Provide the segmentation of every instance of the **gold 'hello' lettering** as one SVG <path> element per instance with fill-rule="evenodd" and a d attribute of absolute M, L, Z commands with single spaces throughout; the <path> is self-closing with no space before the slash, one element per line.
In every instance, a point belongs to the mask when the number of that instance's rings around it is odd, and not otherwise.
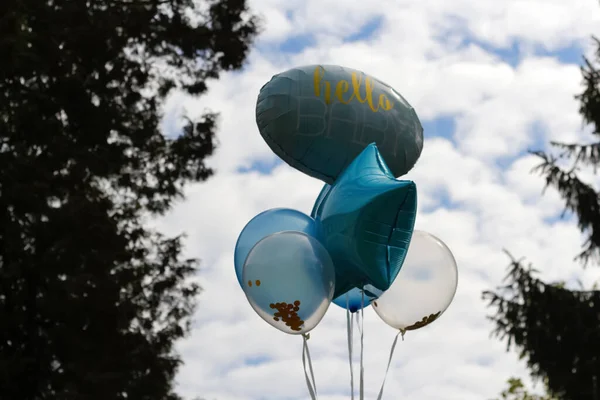
<path fill-rule="evenodd" d="M 381 109 L 387 111 L 391 109 L 393 105 L 392 104 L 390 100 L 384 94 L 380 94 L 379 98 L 378 105 Z"/>
<path fill-rule="evenodd" d="M 350 82 L 346 80 L 339 80 L 335 85 L 335 89 L 333 93 L 333 97 L 342 104 L 348 104 L 355 100 L 362 104 L 366 103 L 373 112 L 384 111 L 390 111 L 393 107 L 393 102 L 383 93 L 378 96 L 376 104 L 374 97 L 374 79 L 368 76 L 364 77 L 364 95 L 360 92 L 363 85 L 363 75 L 356 72 L 352 72 Z M 317 66 L 314 71 L 313 75 L 314 93 L 316 97 L 321 97 L 322 93 L 326 104 L 332 104 L 333 100 L 332 96 L 331 83 L 325 79 L 325 69 L 321 66 Z M 349 92 L 352 92 L 346 100 L 345 95 Z"/>
<path fill-rule="evenodd" d="M 321 93 L 321 82 L 324 78 L 325 71 L 323 67 L 319 66 L 320 67 L 315 68 L 314 75 L 313 74 L 314 86 L 315 96 L 320 97 Z M 331 85 L 329 81 L 324 81 L 325 91 L 325 104 L 331 104 Z"/>
<path fill-rule="evenodd" d="M 352 100 L 352 96 L 347 100 L 344 99 L 343 96 L 349 89 L 349 84 L 348 82 L 344 80 L 340 80 L 336 85 L 335 96 L 338 100 L 339 101 L 344 104 L 348 104 Z"/>
<path fill-rule="evenodd" d="M 360 92 L 360 88 L 362 81 L 362 73 L 360 77 L 359 77 L 357 73 L 353 72 L 351 75 L 352 84 L 353 88 L 353 93 L 352 98 L 356 98 L 358 102 L 363 103 L 368 100 L 367 99 L 368 95 L 369 97 L 368 86 L 367 84 L 367 90 L 365 98 L 361 98 Z M 367 80 L 369 79 L 367 76 Z"/>

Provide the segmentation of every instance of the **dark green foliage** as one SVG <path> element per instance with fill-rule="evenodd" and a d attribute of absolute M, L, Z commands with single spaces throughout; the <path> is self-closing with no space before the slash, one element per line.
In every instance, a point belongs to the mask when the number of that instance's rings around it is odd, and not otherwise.
<path fill-rule="evenodd" d="M 509 378 L 507 384 L 508 382 L 508 388 L 501 393 L 500 398 L 494 400 L 554 400 L 556 399 L 548 395 L 539 396 L 529 393 L 520 379 L 516 378 Z"/>
<path fill-rule="evenodd" d="M 549 391 L 560 399 L 595 399 L 600 393 L 600 308 L 600 291 L 570 291 L 559 286 L 546 284 L 533 276 L 535 271 L 522 265 L 520 261 L 513 258 L 505 286 L 499 289 L 497 293 L 486 292 L 484 296 L 497 311 L 492 319 L 496 324 L 495 334 L 508 341 L 508 348 L 514 345 L 520 351 L 520 356 L 526 358 L 533 376 L 547 381 Z"/>
<path fill-rule="evenodd" d="M 197 96 L 206 92 L 206 79 L 217 79 L 221 72 L 241 68 L 257 29 L 256 19 L 249 14 L 244 0 L 193 1 L 187 0 L 0 0 L 0 400 L 68 399 L 178 399 L 171 386 L 180 361 L 172 345 L 186 333 L 198 288 L 186 278 L 195 272 L 196 260 L 181 260 L 181 237 L 167 238 L 144 227 L 145 217 L 166 212 L 186 182 L 206 180 L 212 173 L 203 160 L 214 151 L 214 134 L 217 115 L 209 111 L 198 121 L 190 121 L 177 139 L 167 139 L 159 132 L 160 108 L 166 95 L 175 87 Z"/>
<path fill-rule="evenodd" d="M 484 292 L 484 297 L 495 310 L 495 315 L 491 318 L 496 324 L 495 333 L 502 339 L 507 339 L 509 349 L 513 344 L 527 361 L 533 376 L 544 379 L 551 394 L 561 400 L 600 400 L 600 292 L 595 290 L 585 291 L 566 290 L 563 285 L 546 284 L 535 277 L 535 271 L 513 258 L 508 274 L 506 285 L 495 292 Z M 582 68 L 584 92 L 576 98 L 580 101 L 580 111 L 585 123 L 592 127 L 595 141 L 588 144 L 551 143 L 557 151 L 557 156 L 541 152 L 532 152 L 541 159 L 541 164 L 535 169 L 544 176 L 548 187 L 558 191 L 565 203 L 565 211 L 572 213 L 577 219 L 579 228 L 586 238 L 581 252 L 576 258 L 585 265 L 600 264 L 600 203 L 597 191 L 592 184 L 585 182 L 578 176 L 582 168 L 590 168 L 595 172 L 600 163 L 600 142 L 596 141 L 600 133 L 600 72 L 595 65 L 600 61 L 600 42 L 596 41 L 598 48 L 595 64 L 587 60 Z"/>

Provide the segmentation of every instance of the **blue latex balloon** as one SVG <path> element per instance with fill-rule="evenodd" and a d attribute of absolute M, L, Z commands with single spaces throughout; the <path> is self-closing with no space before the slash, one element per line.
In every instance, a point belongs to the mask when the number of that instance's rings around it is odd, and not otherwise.
<path fill-rule="evenodd" d="M 371 144 L 353 161 L 333 185 L 324 188 L 318 198 L 313 213 L 317 227 L 317 237 L 325 246 L 332 258 L 336 269 L 336 287 L 334 299 L 354 288 L 362 288 L 369 284 L 378 291 L 384 291 L 388 289 L 400 270 L 410 242 L 416 217 L 417 195 L 415 182 L 396 180 L 379 153 L 376 144 Z M 370 289 L 368 296 L 374 299 L 379 295 Z"/>
<path fill-rule="evenodd" d="M 260 133 L 271 149 L 288 164 L 304 173 L 331 184 L 369 143 L 376 143 L 393 176 L 397 177 L 403 175 L 413 167 L 422 152 L 423 142 L 423 128 L 412 106 L 396 91 L 386 84 L 357 70 L 331 65 L 310 65 L 289 70 L 274 76 L 260 91 L 256 107 L 256 120 Z"/>
<path fill-rule="evenodd" d="M 358 311 L 362 308 L 368 307 L 374 299 L 365 294 L 364 297 L 360 288 L 354 288 L 334 299 L 333 303 L 342 308 L 347 309 L 351 312 L 354 313 Z"/>
<path fill-rule="evenodd" d="M 265 211 L 259 214 L 249 221 L 240 234 L 235 247 L 234 258 L 235 271 L 239 284 L 243 287 L 242 278 L 243 266 L 250 251 L 260 240 L 272 234 L 283 231 L 296 231 L 303 232 L 312 236 L 316 235 L 316 228 L 314 219 L 303 213 L 292 209 L 277 208 Z"/>
<path fill-rule="evenodd" d="M 314 238 L 301 232 L 285 231 L 268 236 L 257 243 L 248 254 L 243 271 L 244 291 L 250 304 L 260 317 L 279 330 L 291 334 L 302 334 L 310 331 L 319 323 L 325 314 L 332 300 L 335 286 L 335 273 L 333 263 L 325 248 Z"/>

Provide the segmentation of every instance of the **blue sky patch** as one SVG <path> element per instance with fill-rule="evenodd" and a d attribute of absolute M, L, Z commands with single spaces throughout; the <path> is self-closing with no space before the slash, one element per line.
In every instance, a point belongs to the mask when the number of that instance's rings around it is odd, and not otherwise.
<path fill-rule="evenodd" d="M 539 56 L 552 57 L 558 59 L 561 63 L 568 64 L 572 64 L 583 65 L 583 49 L 580 45 L 576 44 L 571 44 L 573 45 L 565 47 L 555 50 L 549 51 L 540 46 L 535 47 L 535 54 Z"/>
<path fill-rule="evenodd" d="M 244 364 L 248 366 L 253 366 L 260 365 L 264 363 L 272 361 L 272 358 L 268 356 L 264 355 L 258 355 L 256 356 L 248 357 L 244 359 Z"/>
<path fill-rule="evenodd" d="M 476 39 L 472 37 L 464 38 L 459 47 L 462 48 L 472 45 L 479 47 L 487 52 L 495 55 L 505 62 L 513 67 L 517 67 L 520 63 L 527 55 L 524 51 L 521 43 L 514 39 L 509 47 L 498 47 L 488 43 Z M 582 56 L 583 50 L 579 44 L 573 43 L 571 45 L 550 51 L 544 48 L 544 46 L 537 44 L 533 49 L 533 55 L 541 57 L 550 57 L 555 58 L 562 63 L 567 64 L 574 64 L 581 65 L 583 61 Z"/>
<path fill-rule="evenodd" d="M 425 139 L 436 137 L 440 137 L 452 140 L 452 136 L 455 130 L 456 126 L 455 118 L 451 116 L 440 116 L 434 119 L 422 121 L 422 125 L 424 130 L 424 135 Z"/>
<path fill-rule="evenodd" d="M 362 25 L 358 31 L 344 38 L 344 42 L 355 42 L 364 40 L 368 40 L 374 37 L 377 33 L 381 27 L 383 22 L 383 16 L 377 16 L 372 18 Z"/>
<path fill-rule="evenodd" d="M 301 35 L 292 36 L 290 37 L 280 44 L 278 48 L 280 52 L 284 53 L 293 54 L 297 54 L 302 53 L 305 49 L 310 47 L 316 45 L 316 37 L 312 34 L 299 34 Z"/>
<path fill-rule="evenodd" d="M 455 210 L 460 209 L 459 205 L 451 200 L 449 192 L 444 187 L 440 187 L 433 193 L 428 196 L 434 197 L 434 202 L 425 206 L 420 204 L 419 207 L 423 213 L 431 213 L 441 209 L 451 210 Z M 419 181 L 414 181 L 417 186 L 417 192 L 419 189 Z"/>
<path fill-rule="evenodd" d="M 268 175 L 277 167 L 284 163 L 278 156 L 273 156 L 272 158 L 259 160 L 255 160 L 248 166 L 239 167 L 237 170 L 238 173 L 246 173 L 257 172 L 262 175 Z"/>

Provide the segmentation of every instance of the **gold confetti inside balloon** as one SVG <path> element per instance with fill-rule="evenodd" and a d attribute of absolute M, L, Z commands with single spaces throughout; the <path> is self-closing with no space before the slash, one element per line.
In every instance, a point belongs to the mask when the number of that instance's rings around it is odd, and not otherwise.
<path fill-rule="evenodd" d="M 250 304 L 260 317 L 279 330 L 291 334 L 304 334 L 313 329 L 324 316 L 331 302 L 335 286 L 335 273 L 333 263 L 326 249 L 314 238 L 302 232 L 294 231 L 284 231 L 267 236 L 256 244 L 250 251 L 243 267 L 243 281 L 249 283 L 244 286 L 244 291 Z"/>
<path fill-rule="evenodd" d="M 382 320 L 391 327 L 404 331 L 416 330 L 431 324 L 446 310 L 453 300 L 457 288 L 458 274 L 456 262 L 449 248 L 438 238 L 426 232 L 414 230 L 405 261 L 398 275 L 388 290 L 383 293 L 377 301 L 373 303 L 373 308 Z"/>

